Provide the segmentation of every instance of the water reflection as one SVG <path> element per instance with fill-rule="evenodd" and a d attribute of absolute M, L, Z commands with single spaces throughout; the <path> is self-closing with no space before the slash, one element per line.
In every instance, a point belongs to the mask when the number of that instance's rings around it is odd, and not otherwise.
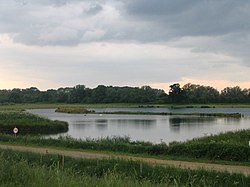
<path fill-rule="evenodd" d="M 107 129 L 108 128 L 108 124 L 106 123 L 97 123 L 96 125 L 97 129 L 102 130 Z"/>
<path fill-rule="evenodd" d="M 170 131 L 177 132 L 184 129 L 189 130 L 193 129 L 204 128 L 201 126 L 207 125 L 205 126 L 216 124 L 216 122 L 217 118 L 213 117 L 209 117 L 191 116 L 173 116 L 169 118 L 169 125 Z"/>
<path fill-rule="evenodd" d="M 173 126 L 176 126 L 182 124 L 192 124 L 197 123 L 212 122 L 216 121 L 216 118 L 214 117 L 193 117 L 187 116 L 189 117 L 183 116 L 181 117 L 173 117 L 169 118 L 169 124 Z"/>
<path fill-rule="evenodd" d="M 108 122 L 108 120 L 106 119 L 95 119 L 95 123 L 98 124 L 107 124 Z"/>
<path fill-rule="evenodd" d="M 221 118 L 223 119 L 225 123 L 236 123 L 236 124 L 240 122 L 242 119 L 243 118 Z"/>
<path fill-rule="evenodd" d="M 123 124 L 127 124 L 142 125 L 148 125 L 146 126 L 150 125 L 154 125 L 156 124 L 156 120 L 148 119 L 114 119 L 110 121 L 113 123 Z"/>
<path fill-rule="evenodd" d="M 73 122 L 75 121 L 71 122 L 69 128 L 71 128 L 71 127 L 75 129 L 82 130 L 90 128 L 92 125 L 93 124 L 81 122 L 77 121 L 79 122 Z"/>
<path fill-rule="evenodd" d="M 127 129 L 141 129 L 148 130 L 154 128 L 157 124 L 157 120 L 155 119 L 133 119 L 123 118 L 121 119 L 114 119 L 110 120 L 110 124 L 119 128 L 122 129 L 126 128 Z M 142 116 L 134 116 L 137 117 L 137 118 Z"/>

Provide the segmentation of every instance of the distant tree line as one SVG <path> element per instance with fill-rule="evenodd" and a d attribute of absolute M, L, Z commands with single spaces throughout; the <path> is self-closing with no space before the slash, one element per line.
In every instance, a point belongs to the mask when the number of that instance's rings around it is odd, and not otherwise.
<path fill-rule="evenodd" d="M 214 88 L 209 86 L 198 85 L 189 83 L 182 87 L 181 88 L 179 83 L 177 83 L 170 86 L 170 88 L 168 98 L 168 102 L 173 103 L 202 103 L 206 104 L 213 103 L 250 103 L 250 89 L 242 89 L 238 86 L 232 87 L 227 87 L 225 88 L 220 92 Z"/>
<path fill-rule="evenodd" d="M 100 85 L 93 89 L 87 88 L 83 85 L 78 85 L 73 87 L 69 87 L 56 89 L 50 89 L 46 91 L 40 91 L 38 88 L 34 87 L 23 89 L 15 88 L 11 90 L 5 90 L 7 89 L 0 90 L 0 103 L 71 103 L 139 103 L 143 104 L 158 103 L 185 103 L 183 104 L 202 103 L 206 104 L 213 103 L 250 103 L 250 89 L 242 89 L 238 86 L 225 88 L 220 92 L 213 87 L 193 84 L 189 83 L 181 87 L 179 83 L 170 85 L 170 89 L 168 93 L 165 93 L 164 90 L 158 89 L 154 89 L 149 86 L 135 87 L 117 87 Z"/>
<path fill-rule="evenodd" d="M 20 89 L 16 88 L 11 90 L 0 90 L 0 103 L 165 103 L 167 95 L 163 90 L 157 89 L 153 89 L 149 86 L 135 87 L 117 87 L 100 85 L 93 89 L 87 88 L 83 85 L 79 85 L 72 87 L 60 88 L 56 90 L 54 89 L 50 89 L 46 91 L 41 91 L 35 87 L 24 89 Z"/>

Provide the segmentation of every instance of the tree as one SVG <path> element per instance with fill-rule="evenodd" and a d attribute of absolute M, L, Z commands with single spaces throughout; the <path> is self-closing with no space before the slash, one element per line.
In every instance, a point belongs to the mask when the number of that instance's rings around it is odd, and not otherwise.
<path fill-rule="evenodd" d="M 78 85 L 76 86 L 72 89 L 69 91 L 68 97 L 69 95 L 68 99 L 68 102 L 71 103 L 82 103 L 84 99 L 85 95 L 85 86 L 83 85 Z"/>
<path fill-rule="evenodd" d="M 181 88 L 179 83 L 174 83 L 176 84 L 170 85 L 169 97 L 171 101 L 171 102 L 176 103 L 182 103 L 186 102 L 186 96 L 185 91 Z"/>
<path fill-rule="evenodd" d="M 242 90 L 239 86 L 234 86 L 236 87 L 228 87 L 224 88 L 221 92 L 221 100 L 222 102 L 231 103 L 237 103 L 244 102 L 245 98 L 244 92 Z"/>
<path fill-rule="evenodd" d="M 184 90 L 186 94 L 187 100 L 190 103 L 214 103 L 219 101 L 219 95 L 220 95 L 218 91 L 212 87 L 208 86 L 202 86 L 194 84 L 189 83 L 183 86 L 183 90 Z"/>
<path fill-rule="evenodd" d="M 106 92 L 106 88 L 107 90 L 106 86 L 102 85 L 98 85 L 97 88 L 93 89 L 92 96 L 93 102 L 96 103 L 103 103 L 105 102 Z"/>

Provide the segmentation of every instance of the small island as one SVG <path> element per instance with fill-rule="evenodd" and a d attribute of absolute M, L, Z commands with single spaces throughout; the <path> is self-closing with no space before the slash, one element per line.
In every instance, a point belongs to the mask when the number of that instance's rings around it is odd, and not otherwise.
<path fill-rule="evenodd" d="M 55 112 L 66 113 L 79 114 L 83 114 L 94 113 L 95 111 L 84 109 L 86 108 L 78 107 L 58 107 L 55 111 Z"/>

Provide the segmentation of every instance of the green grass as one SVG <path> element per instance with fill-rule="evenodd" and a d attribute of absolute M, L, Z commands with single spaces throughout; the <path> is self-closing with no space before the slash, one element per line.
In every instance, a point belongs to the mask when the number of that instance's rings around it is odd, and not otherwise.
<path fill-rule="evenodd" d="M 3 186 L 200 186 L 250 186 L 250 176 L 247 177 L 241 174 L 233 174 L 222 172 L 199 170 L 182 169 L 166 166 L 153 166 L 142 162 L 119 159 L 78 159 L 53 155 L 43 155 L 32 153 L 7 150 L 0 150 L 0 185 Z"/>
<path fill-rule="evenodd" d="M 68 129 L 68 124 L 65 122 L 55 120 L 55 121 L 39 116 L 33 114 L 22 112 L 0 112 L 0 130 L 1 132 L 12 133 L 13 128 L 17 127 L 19 129 L 19 133 L 22 134 L 28 133 L 37 134 L 51 134 L 62 132 L 66 132 Z"/>

